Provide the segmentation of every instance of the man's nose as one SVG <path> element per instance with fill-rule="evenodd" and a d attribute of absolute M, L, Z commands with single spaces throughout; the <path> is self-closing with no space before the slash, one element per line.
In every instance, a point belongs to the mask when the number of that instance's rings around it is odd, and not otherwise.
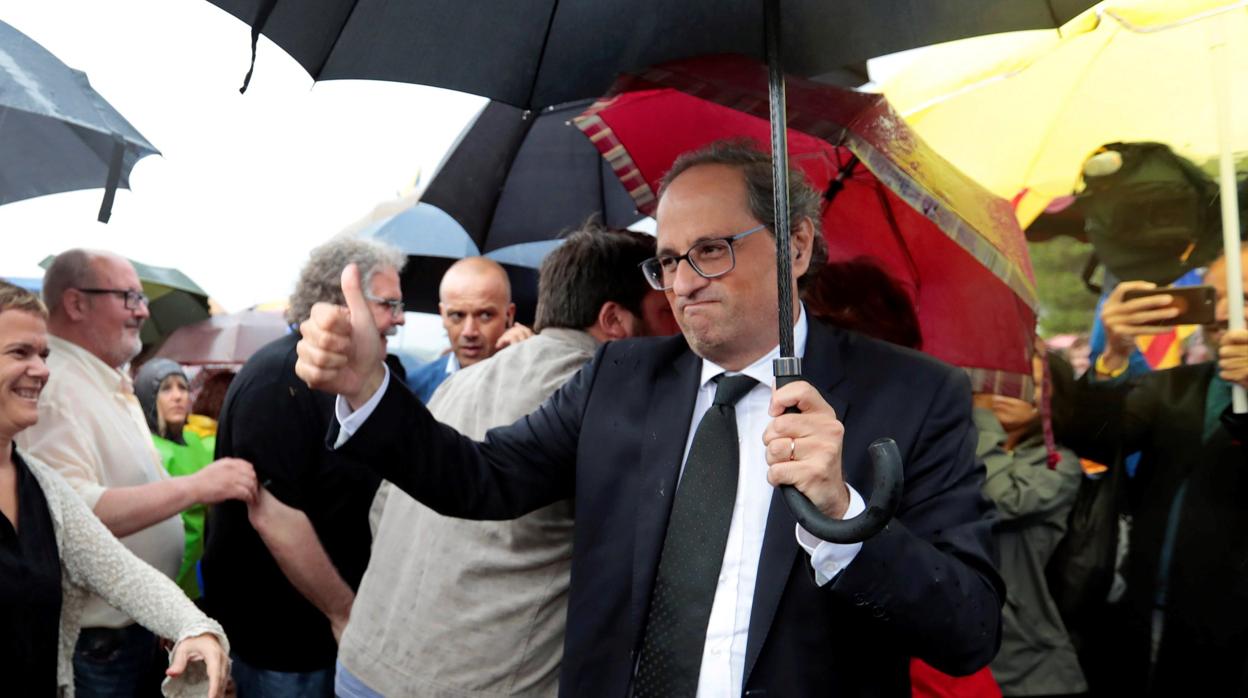
<path fill-rule="evenodd" d="M 478 334 L 479 328 L 478 324 L 474 318 L 469 317 L 465 319 L 462 334 L 474 337 Z"/>
<path fill-rule="evenodd" d="M 686 297 L 697 291 L 708 284 L 710 281 L 695 271 L 691 263 L 687 259 L 679 261 L 674 273 L 672 290 L 679 296 Z"/>
<path fill-rule="evenodd" d="M 148 303 L 144 302 L 138 303 L 133 312 L 134 316 L 144 319 L 150 318 L 150 309 Z"/>

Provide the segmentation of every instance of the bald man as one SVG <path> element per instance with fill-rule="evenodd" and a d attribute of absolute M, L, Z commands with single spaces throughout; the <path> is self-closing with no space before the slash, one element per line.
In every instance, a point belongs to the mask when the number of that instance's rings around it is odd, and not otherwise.
<path fill-rule="evenodd" d="M 486 359 L 502 348 L 532 336 L 531 329 L 515 322 L 515 304 L 511 302 L 511 288 L 506 272 L 497 262 L 484 257 L 471 257 L 460 260 L 450 267 L 441 281 L 439 311 L 451 345 L 450 352 L 412 372 L 407 383 L 422 402 L 427 402 L 445 379 L 458 370 Z"/>

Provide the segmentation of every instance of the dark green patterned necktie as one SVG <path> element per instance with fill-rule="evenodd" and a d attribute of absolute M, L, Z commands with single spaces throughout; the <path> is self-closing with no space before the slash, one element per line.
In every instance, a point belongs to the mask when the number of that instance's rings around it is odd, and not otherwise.
<path fill-rule="evenodd" d="M 674 499 L 663 545 L 639 657 L 633 692 L 634 698 L 693 697 L 696 693 L 707 628 L 731 521 L 737 487 L 739 456 L 735 404 L 758 383 L 746 375 L 720 376 L 713 403 L 699 423 Z"/>

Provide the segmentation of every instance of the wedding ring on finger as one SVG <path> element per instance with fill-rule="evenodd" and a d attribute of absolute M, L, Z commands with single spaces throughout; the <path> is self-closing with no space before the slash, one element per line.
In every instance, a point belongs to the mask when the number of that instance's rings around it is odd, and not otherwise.
<path fill-rule="evenodd" d="M 790 451 L 788 460 L 792 461 L 796 460 L 795 455 L 796 444 L 795 439 L 791 438 L 790 441 Z"/>

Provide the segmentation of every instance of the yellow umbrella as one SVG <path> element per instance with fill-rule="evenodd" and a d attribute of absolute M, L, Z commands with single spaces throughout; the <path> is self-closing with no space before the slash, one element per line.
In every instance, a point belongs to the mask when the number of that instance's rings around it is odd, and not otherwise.
<path fill-rule="evenodd" d="M 1225 61 L 1234 68 L 1225 92 L 1237 117 L 1230 140 L 1235 151 L 1248 149 L 1248 3 L 1223 0 L 1105 0 L 1056 30 L 1017 32 L 951 42 L 924 49 L 920 59 L 882 85 L 887 98 L 928 144 L 986 188 L 1015 203 L 1020 222 L 1027 226 L 1053 198 L 1071 193 L 1078 183 L 1082 163 L 1102 145 L 1113 142 L 1160 141 L 1199 164 L 1219 157 L 1218 130 L 1215 121 L 1215 56 L 1209 47 L 1220 40 L 1226 43 Z"/>
<path fill-rule="evenodd" d="M 1078 184 L 1083 163 L 1101 146 L 1110 142 L 1159 141 L 1198 163 L 1218 161 L 1232 328 L 1243 328 L 1241 276 L 1239 272 L 1239 228 L 1232 153 L 1248 151 L 1248 0 L 1104 0 L 1057 30 L 1013 33 L 960 41 L 926 49 L 921 60 L 883 85 L 886 96 L 927 143 L 993 192 L 1014 201 L 1021 224 L 1028 225 L 1053 198 L 1071 193 Z M 1248 398 L 1240 388 L 1234 392 L 1235 412 L 1248 412 Z"/>

